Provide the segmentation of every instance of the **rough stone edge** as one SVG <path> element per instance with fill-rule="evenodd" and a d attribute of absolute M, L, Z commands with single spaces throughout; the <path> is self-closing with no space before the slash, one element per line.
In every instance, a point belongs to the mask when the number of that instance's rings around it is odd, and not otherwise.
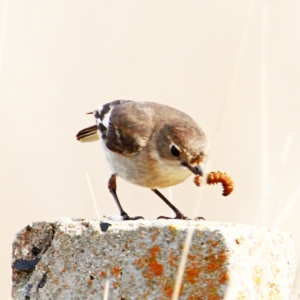
<path fill-rule="evenodd" d="M 14 250 L 15 259 L 12 265 L 14 282 L 18 281 L 18 283 L 13 287 L 12 294 L 18 294 L 17 291 L 24 290 L 24 286 L 26 286 L 31 275 L 42 256 L 49 248 L 57 230 L 63 230 L 63 224 L 68 223 L 80 222 L 84 226 L 86 226 L 98 224 L 99 228 L 104 234 L 107 230 L 116 232 L 122 230 L 130 230 L 137 229 L 140 227 L 146 227 L 154 223 L 162 227 L 166 226 L 166 222 L 152 221 L 116 222 L 112 224 L 105 222 L 101 222 L 92 220 L 76 219 L 63 219 L 60 221 L 51 223 L 41 222 L 31 223 L 19 232 L 14 242 L 15 252 Z M 271 229 L 255 226 L 249 226 L 241 224 L 208 222 L 205 222 L 203 228 L 210 228 L 210 230 L 216 229 L 220 230 L 220 226 L 229 227 L 236 227 L 259 228 L 271 233 L 280 232 L 281 235 L 292 236 L 289 233 L 277 230 L 269 230 Z M 33 232 L 34 235 L 34 227 L 45 226 L 44 231 L 44 238 L 39 235 L 37 241 L 34 237 L 30 239 L 31 243 L 26 243 L 27 239 L 22 241 L 18 241 L 18 236 L 24 232 L 26 239 L 30 237 Z M 172 223 L 168 222 L 167 225 L 178 226 L 187 228 L 194 224 L 194 221 L 172 221 Z M 38 287 L 42 288 L 46 278 L 43 277 Z M 28 294 L 30 293 L 30 287 L 26 287 L 29 289 Z"/>

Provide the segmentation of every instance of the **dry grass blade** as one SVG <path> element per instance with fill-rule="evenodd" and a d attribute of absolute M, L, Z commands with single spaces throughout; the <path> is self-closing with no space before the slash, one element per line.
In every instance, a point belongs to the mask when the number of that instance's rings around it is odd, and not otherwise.
<path fill-rule="evenodd" d="M 103 296 L 103 300 L 108 300 L 109 291 L 109 287 L 110 281 L 108 280 L 106 280 L 104 291 Z"/>
<path fill-rule="evenodd" d="M 97 216 L 97 217 L 100 221 L 100 216 L 97 204 L 95 198 L 92 187 L 89 175 L 87 172 L 86 175 L 89 187 L 91 193 L 92 199 L 95 209 Z"/>
<path fill-rule="evenodd" d="M 172 300 L 176 300 L 179 299 L 180 290 L 183 277 L 187 260 L 188 255 L 192 238 L 193 237 L 194 229 L 193 227 L 190 227 L 188 230 L 184 246 L 178 271 L 176 279 L 174 291 L 172 296 Z"/>

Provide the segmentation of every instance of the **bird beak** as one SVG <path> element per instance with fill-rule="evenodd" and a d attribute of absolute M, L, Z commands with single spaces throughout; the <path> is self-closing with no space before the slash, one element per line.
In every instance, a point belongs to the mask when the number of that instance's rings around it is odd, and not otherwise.
<path fill-rule="evenodd" d="M 186 167 L 193 173 L 196 175 L 201 175 L 199 176 L 203 177 L 204 171 L 204 167 L 202 163 L 195 165 L 191 165 L 187 163 L 183 163 L 182 165 Z"/>

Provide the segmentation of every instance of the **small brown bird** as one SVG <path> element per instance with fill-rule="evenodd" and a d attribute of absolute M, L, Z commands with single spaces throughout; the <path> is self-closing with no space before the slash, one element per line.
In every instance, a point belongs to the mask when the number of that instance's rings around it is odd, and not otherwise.
<path fill-rule="evenodd" d="M 128 100 L 117 100 L 108 103 L 91 112 L 96 117 L 96 124 L 80 131 L 77 135 L 78 141 L 93 141 L 99 139 L 98 133 L 100 133 L 101 140 L 106 158 L 111 168 L 112 173 L 108 183 L 108 187 L 118 206 L 123 220 L 135 220 L 143 217 L 129 217 L 121 205 L 116 192 L 117 188 L 116 179 L 118 175 L 127 181 L 137 185 L 149 188 L 161 198 L 175 213 L 175 219 L 188 219 L 164 196 L 156 189 L 168 187 L 181 183 L 193 173 L 203 176 L 203 163 L 206 157 L 208 149 L 208 142 L 203 131 L 192 118 L 180 111 L 164 105 L 151 102 L 140 102 Z"/>

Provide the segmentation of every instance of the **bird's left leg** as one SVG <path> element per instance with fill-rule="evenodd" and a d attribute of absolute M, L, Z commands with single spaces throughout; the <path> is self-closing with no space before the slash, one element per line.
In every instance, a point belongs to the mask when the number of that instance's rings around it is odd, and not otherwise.
<path fill-rule="evenodd" d="M 173 219 L 190 220 L 178 210 L 165 196 L 156 189 L 150 189 L 163 200 L 174 212 L 175 214 L 175 218 L 168 217 L 162 216 L 158 217 L 158 219 Z"/>
<path fill-rule="evenodd" d="M 108 185 L 109 190 L 113 197 L 119 209 L 121 216 L 123 219 L 124 220 L 131 220 L 144 219 L 144 218 L 140 216 L 134 217 L 132 218 L 128 216 L 128 215 L 123 209 L 118 198 L 116 191 L 117 187 L 116 180 L 117 175 L 113 173 L 109 180 Z"/>

